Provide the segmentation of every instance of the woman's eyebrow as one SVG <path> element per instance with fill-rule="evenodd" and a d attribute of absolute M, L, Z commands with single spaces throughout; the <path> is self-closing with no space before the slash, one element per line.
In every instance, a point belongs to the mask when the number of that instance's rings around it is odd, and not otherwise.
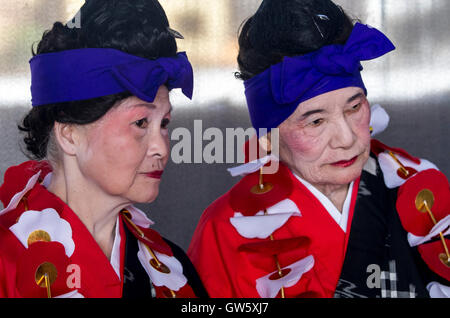
<path fill-rule="evenodd" d="M 153 104 L 149 103 L 138 103 L 140 104 L 136 104 L 130 105 L 131 108 L 140 107 L 146 107 L 150 109 L 154 109 L 157 107 Z M 171 113 L 173 111 L 173 107 L 170 103 L 170 108 L 167 113 Z"/>
<path fill-rule="evenodd" d="M 307 112 L 303 114 L 302 114 L 301 118 L 304 119 L 311 115 L 318 113 L 322 113 L 326 110 L 322 109 L 315 109 L 317 110 L 312 110 Z"/>
<path fill-rule="evenodd" d="M 155 109 L 157 107 L 153 104 L 149 103 L 139 103 L 137 104 L 131 104 L 130 106 L 131 108 L 140 107 L 146 107 L 151 109 Z"/>
<path fill-rule="evenodd" d="M 360 92 L 351 97 L 347 100 L 347 104 L 351 103 L 356 100 L 356 99 L 361 98 L 366 95 L 363 94 L 365 93 Z"/>

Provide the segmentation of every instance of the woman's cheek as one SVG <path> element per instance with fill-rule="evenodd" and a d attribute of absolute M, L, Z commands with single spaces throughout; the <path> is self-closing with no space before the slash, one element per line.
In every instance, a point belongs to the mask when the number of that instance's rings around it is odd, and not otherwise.
<path fill-rule="evenodd" d="M 362 122 L 368 125 L 369 125 L 371 113 L 370 109 L 370 105 L 368 101 L 367 101 L 363 103 L 363 105 L 362 109 L 360 113 L 361 114 L 360 119 Z"/>
<path fill-rule="evenodd" d="M 163 132 L 163 136 L 166 144 L 168 148 L 169 146 L 170 148 L 170 141 L 169 132 L 166 130 L 167 131 Z"/>
<path fill-rule="evenodd" d="M 317 136 L 313 136 L 304 129 L 295 129 L 284 133 L 280 131 L 280 135 L 283 137 L 282 144 L 287 148 L 294 158 L 292 159 L 307 158 L 313 156 L 320 144 L 320 138 Z"/>
<path fill-rule="evenodd" d="M 358 112 L 352 113 L 347 117 L 347 121 L 350 123 L 354 130 L 361 131 L 368 131 L 369 133 L 370 117 L 370 110 L 368 107 L 368 103 L 367 105 L 363 105 L 361 109 Z"/>
<path fill-rule="evenodd" d="M 361 115 L 359 118 L 355 118 L 354 123 L 355 131 L 358 137 L 359 141 L 360 144 L 364 145 L 365 148 L 370 148 L 370 142 L 371 138 L 370 131 L 370 111 L 368 107 Z"/>

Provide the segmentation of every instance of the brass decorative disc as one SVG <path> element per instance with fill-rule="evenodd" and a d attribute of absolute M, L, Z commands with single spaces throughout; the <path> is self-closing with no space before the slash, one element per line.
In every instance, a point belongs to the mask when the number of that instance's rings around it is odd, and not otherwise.
<path fill-rule="evenodd" d="M 439 256 L 439 258 L 444 265 L 450 268 L 450 263 L 448 258 L 446 254 L 445 253 L 441 253 Z"/>
<path fill-rule="evenodd" d="M 263 183 L 262 188 L 259 184 L 252 187 L 250 191 L 255 194 L 264 194 L 272 190 L 273 188 L 273 184 L 266 182 L 268 183 Z"/>
<path fill-rule="evenodd" d="M 56 280 L 57 276 L 57 270 L 54 264 L 53 264 L 49 262 L 43 262 L 37 269 L 35 275 L 35 282 L 41 287 L 46 289 L 45 280 L 41 278 L 46 274 L 48 275 L 50 284 L 51 284 Z"/>
<path fill-rule="evenodd" d="M 291 272 L 291 270 L 290 268 L 286 268 L 281 270 L 281 274 L 278 272 L 275 273 L 270 276 L 269 277 L 270 280 L 277 280 L 281 278 L 286 276 L 287 275 Z"/>
<path fill-rule="evenodd" d="M 29 235 L 27 240 L 28 246 L 36 242 L 42 241 L 43 242 L 50 242 L 51 240 L 49 233 L 43 230 L 35 230 Z"/>
<path fill-rule="evenodd" d="M 433 193 L 430 190 L 426 189 L 421 190 L 416 197 L 415 204 L 416 208 L 421 212 L 427 212 L 424 202 L 426 202 L 429 209 L 431 210 L 431 209 L 434 204 L 434 197 Z"/>
<path fill-rule="evenodd" d="M 158 263 L 153 257 L 150 261 L 150 265 L 158 271 L 165 274 L 169 274 L 170 273 L 170 269 L 164 264 L 160 262 Z"/>

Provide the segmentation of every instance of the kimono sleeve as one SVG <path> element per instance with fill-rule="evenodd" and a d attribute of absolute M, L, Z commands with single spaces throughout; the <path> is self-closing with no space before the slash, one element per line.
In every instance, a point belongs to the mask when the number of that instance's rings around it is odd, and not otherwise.
<path fill-rule="evenodd" d="M 232 282 L 227 271 L 220 245 L 220 241 L 218 238 L 217 225 L 213 219 L 208 216 L 212 213 L 209 207 L 203 214 L 195 231 L 190 245 L 188 251 L 188 255 L 196 268 L 203 283 L 210 297 L 215 298 L 228 298 L 236 296 L 233 290 Z"/>
<path fill-rule="evenodd" d="M 5 278 L 6 273 L 4 263 L 2 258 L 0 254 L 0 298 L 5 298 L 7 297 L 6 288 L 6 276 Z"/>

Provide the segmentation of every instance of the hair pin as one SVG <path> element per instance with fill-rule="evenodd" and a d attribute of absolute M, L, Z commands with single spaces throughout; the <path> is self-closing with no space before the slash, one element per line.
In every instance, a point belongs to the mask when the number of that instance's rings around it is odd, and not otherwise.
<path fill-rule="evenodd" d="M 167 27 L 168 32 L 173 36 L 176 38 L 180 39 L 184 39 L 183 35 L 179 32 L 170 28 L 171 27 Z"/>
<path fill-rule="evenodd" d="M 320 34 L 323 39 L 324 37 L 324 35 L 321 30 L 314 17 L 315 16 L 310 17 L 312 18 L 313 22 Z"/>
<path fill-rule="evenodd" d="M 328 16 L 326 15 L 320 14 L 315 15 L 321 19 L 322 20 L 330 21 L 328 20 L 330 20 Z"/>

